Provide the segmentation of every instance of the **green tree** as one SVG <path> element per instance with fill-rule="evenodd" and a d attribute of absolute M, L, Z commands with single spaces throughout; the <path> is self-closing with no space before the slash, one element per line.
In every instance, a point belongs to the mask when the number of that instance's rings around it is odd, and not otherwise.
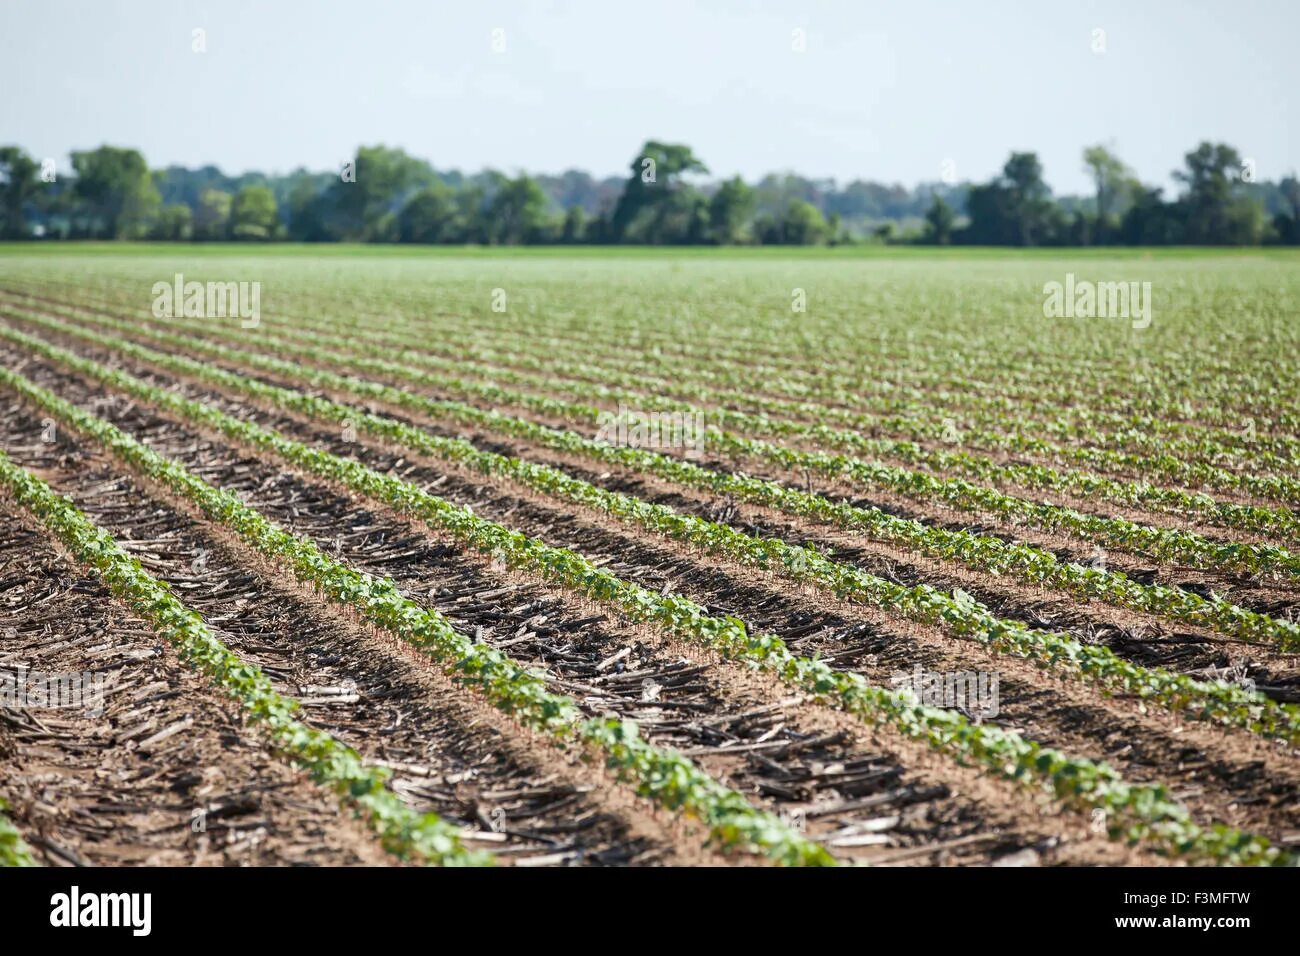
<path fill-rule="evenodd" d="M 200 194 L 198 206 L 194 213 L 193 222 L 193 234 L 195 239 L 207 241 L 219 241 L 228 238 L 231 218 L 232 198 L 229 193 L 215 189 L 206 189 Z"/>
<path fill-rule="evenodd" d="M 189 206 L 182 203 L 172 203 L 164 206 L 160 212 L 154 227 L 153 236 L 158 239 L 166 241 L 182 241 L 191 238 L 192 232 L 192 212 Z"/>
<path fill-rule="evenodd" d="M 363 241 L 386 237 L 395 238 L 398 230 L 395 216 L 412 192 L 436 181 L 436 176 L 428 162 L 410 156 L 402 150 L 378 145 L 359 148 L 353 164 L 352 175 L 346 179 L 341 172 L 339 180 L 333 183 L 326 199 L 328 229 L 335 238 Z"/>
<path fill-rule="evenodd" d="M 998 179 L 986 183 L 972 185 L 968 191 L 966 207 L 969 223 L 961 233 L 961 241 L 978 245 L 1017 245 L 1019 237 L 1012 197 L 1008 188 Z"/>
<path fill-rule="evenodd" d="M 72 164 L 76 177 L 74 192 L 80 203 L 88 234 L 105 236 L 109 238 L 136 238 L 146 234 L 161 206 L 161 199 L 144 159 L 138 151 L 104 145 L 94 150 L 71 153 Z"/>
<path fill-rule="evenodd" d="M 688 244 L 696 245 L 708 242 L 710 238 L 710 223 L 708 201 L 698 190 L 692 189 L 683 192 L 683 204 L 686 209 L 686 226 L 679 241 Z"/>
<path fill-rule="evenodd" d="M 1103 243 L 1116 225 L 1114 218 L 1119 203 L 1132 181 L 1132 173 L 1122 161 L 1101 144 L 1085 149 L 1083 155 L 1084 165 L 1093 180 L 1096 196 L 1096 214 L 1094 242 Z"/>
<path fill-rule="evenodd" d="M 1004 167 L 1003 175 L 1010 192 L 1012 217 L 1016 225 L 1020 245 L 1030 246 L 1042 244 L 1049 236 L 1052 216 L 1056 210 L 1051 201 L 1050 189 L 1044 181 L 1041 163 L 1035 153 L 1013 153 Z"/>
<path fill-rule="evenodd" d="M 561 241 L 567 244 L 574 244 L 583 242 L 586 237 L 587 223 L 586 211 L 579 205 L 572 205 L 565 212 L 561 233 Z"/>
<path fill-rule="evenodd" d="M 1183 241 L 1196 244 L 1240 245 L 1258 243 L 1264 226 L 1260 205 L 1236 189 L 1242 164 L 1241 157 L 1235 149 L 1225 144 L 1202 142 L 1197 148 L 1185 155 L 1186 170 L 1174 171 L 1174 177 L 1185 185 L 1186 190 L 1179 202 L 1182 211 Z"/>
<path fill-rule="evenodd" d="M 491 202 L 490 213 L 494 241 L 509 245 L 524 243 L 532 240 L 545 223 L 547 198 L 538 182 L 525 174 L 513 179 L 508 179 L 499 186 Z"/>
<path fill-rule="evenodd" d="M 794 199 L 787 207 L 782 217 L 780 226 L 783 243 L 794 245 L 815 245 L 824 242 L 828 236 L 829 227 L 820 210 L 809 202 Z"/>
<path fill-rule="evenodd" d="M 398 219 L 399 241 L 411 243 L 441 243 L 454 241 L 463 232 L 459 219 L 459 212 L 454 191 L 442 182 L 438 181 L 416 192 L 403 208 Z"/>
<path fill-rule="evenodd" d="M 456 240 L 465 243 L 489 244 L 493 238 L 493 226 L 490 216 L 490 206 L 487 191 L 481 183 L 470 183 L 457 190 L 455 197 L 458 212 L 457 219 L 460 225 L 460 233 Z"/>
<path fill-rule="evenodd" d="M 926 224 L 924 236 L 924 241 L 930 244 L 939 245 L 946 245 L 951 242 L 955 221 L 955 215 L 952 209 L 941 196 L 936 193 L 930 206 L 925 215 Z"/>
<path fill-rule="evenodd" d="M 7 238 L 22 238 L 28 235 L 24 206 L 39 188 L 38 164 L 17 146 L 0 147 L 0 236 Z"/>
<path fill-rule="evenodd" d="M 1139 187 L 1133 196 L 1133 200 L 1121 221 L 1120 234 L 1123 241 L 1130 245 L 1163 245 L 1181 242 L 1183 230 L 1179 208 L 1174 204 L 1165 202 L 1162 197 L 1163 189 Z"/>
<path fill-rule="evenodd" d="M 1290 244 L 1300 244 L 1300 181 L 1294 173 L 1282 179 L 1278 185 L 1280 195 L 1286 204 L 1286 210 L 1275 215 L 1274 226 L 1280 241 Z"/>
<path fill-rule="evenodd" d="M 829 237 L 828 241 L 832 245 L 850 242 L 851 237 L 847 229 L 844 228 L 842 218 L 840 212 L 832 212 L 826 217 L 827 221 Z"/>
<path fill-rule="evenodd" d="M 689 189 L 681 177 L 691 173 L 707 174 L 707 168 L 686 145 L 653 141 L 648 140 L 629 166 L 631 172 L 613 212 L 610 227 L 615 241 L 632 238 L 650 242 L 668 242 L 683 239 L 695 220 L 694 203 L 682 196 Z M 675 220 L 685 219 L 687 227 L 679 236 L 668 235 L 667 225 Z M 638 230 L 633 228 L 640 219 L 644 228 Z"/>
<path fill-rule="evenodd" d="M 330 238 L 326 222 L 327 188 L 320 189 L 309 174 L 297 174 L 288 192 L 287 206 L 288 210 L 288 233 L 290 238 L 296 241 L 317 242 Z"/>
<path fill-rule="evenodd" d="M 239 240 L 251 239 L 264 240 L 274 238 L 279 225 L 277 205 L 272 190 L 265 186 L 253 185 L 241 188 L 230 204 L 230 231 L 232 238 Z"/>
<path fill-rule="evenodd" d="M 1031 246 L 1059 240 L 1064 224 L 1063 212 L 1051 199 L 1050 191 L 1042 177 L 1042 166 L 1034 153 L 1012 153 L 1003 169 L 1002 175 L 987 184 L 972 186 L 967 194 L 967 214 L 971 222 L 960 236 L 963 241 L 977 244 Z"/>
<path fill-rule="evenodd" d="M 724 181 L 710 199 L 708 204 L 709 232 L 713 241 L 719 244 L 730 245 L 745 241 L 745 230 L 756 205 L 756 192 L 739 177 L 735 176 L 731 179 Z"/>
<path fill-rule="evenodd" d="M 586 222 L 583 234 L 583 238 L 585 242 L 597 244 L 609 244 L 612 240 L 610 233 L 609 220 L 608 216 L 602 212 L 593 217 Z"/>

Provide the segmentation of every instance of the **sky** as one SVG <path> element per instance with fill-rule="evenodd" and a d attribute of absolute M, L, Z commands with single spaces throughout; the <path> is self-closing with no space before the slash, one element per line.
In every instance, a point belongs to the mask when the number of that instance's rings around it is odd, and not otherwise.
<path fill-rule="evenodd" d="M 397 146 L 444 169 L 624 174 L 647 138 L 688 143 L 716 177 L 792 171 L 808 176 L 917 184 L 943 175 L 979 181 L 995 174 L 1012 150 L 1036 150 L 1056 193 L 1090 192 L 1080 153 L 1091 143 L 1109 144 L 1146 182 L 1171 187 L 1170 173 L 1200 140 L 1227 141 L 1253 162 L 1258 179 L 1274 179 L 1300 167 L 1298 0 L 1158 0 L 1026 2 L 697 0 L 455 0 L 0 0 L 0 144 L 13 143 L 64 168 L 68 151 L 109 144 L 139 148 L 152 166 L 217 164 L 226 172 L 336 169 L 360 144 Z"/>

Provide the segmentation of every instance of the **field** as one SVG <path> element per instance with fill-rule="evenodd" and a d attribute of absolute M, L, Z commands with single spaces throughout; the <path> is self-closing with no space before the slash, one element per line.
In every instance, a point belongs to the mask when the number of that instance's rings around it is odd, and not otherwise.
<path fill-rule="evenodd" d="M 185 247 L 116 245 L 0 247 L 0 668 L 11 707 L 0 708 L 0 862 L 173 864 L 824 865 L 1295 864 L 1300 834 L 1300 256 L 1285 252 L 707 251 Z M 1150 283 L 1146 315 L 1047 317 L 1046 284 Z M 190 299 L 185 283 L 257 283 L 256 309 L 217 308 L 206 284 Z"/>

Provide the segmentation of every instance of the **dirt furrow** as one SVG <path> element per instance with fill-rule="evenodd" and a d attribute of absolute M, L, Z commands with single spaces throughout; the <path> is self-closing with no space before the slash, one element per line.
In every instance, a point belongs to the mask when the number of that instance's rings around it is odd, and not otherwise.
<path fill-rule="evenodd" d="M 1081 601 L 1058 590 L 1045 591 L 1014 578 L 988 575 L 961 564 L 928 558 L 904 547 L 870 542 L 862 536 L 770 509 L 735 503 L 620 467 L 597 473 L 586 459 L 535 447 L 492 433 L 460 430 L 382 403 L 367 403 L 383 413 L 442 435 L 469 435 L 482 447 L 555 465 L 605 487 L 654 489 L 665 503 L 682 502 L 683 510 L 736 524 L 734 513 L 750 515 L 748 529 L 784 528 L 797 541 L 815 543 L 882 576 L 912 584 L 924 579 L 946 589 L 960 585 L 1003 616 L 1036 626 L 1070 630 L 1086 641 L 1106 641 L 1117 653 L 1144 664 L 1160 664 L 1197 677 L 1252 681 L 1261 690 L 1284 702 L 1297 699 L 1297 655 L 1277 653 L 1267 646 L 1253 645 L 1196 626 L 1179 625 L 1097 601 Z M 1103 565 L 1145 584 L 1175 584 L 1207 598 L 1214 592 L 1245 607 L 1286 620 L 1300 620 L 1300 601 L 1294 589 L 1238 576 L 1149 563 L 1136 556 L 1099 549 L 1083 550 L 1069 537 L 969 523 L 969 516 L 954 509 L 937 506 L 932 514 L 899 495 L 860 496 L 860 489 L 819 487 L 806 476 L 797 485 L 858 506 L 873 506 L 896 515 L 953 530 L 975 530 L 1014 543 L 1028 541 L 1055 555 L 1059 560 Z M 292 387 L 284 378 L 231 366 L 252 379 Z M 747 473 L 787 481 L 792 476 L 765 473 L 763 463 L 749 462 Z M 108 350 L 91 348 L 88 353 L 110 363 L 117 360 Z M 354 396 L 327 391 L 329 396 L 343 402 L 356 401 Z M 55 334 L 54 339 L 82 349 L 85 344 Z M 725 461 L 703 462 L 725 472 Z"/>
<path fill-rule="evenodd" d="M 1085 601 L 1011 577 L 991 575 L 891 545 L 874 543 L 859 535 L 772 509 L 724 498 L 624 468 L 595 466 L 587 459 L 472 429 L 456 429 L 429 417 L 386 406 L 376 406 L 387 415 L 445 437 L 467 437 L 486 450 L 552 465 L 595 485 L 670 506 L 679 511 L 793 543 L 813 545 L 832 557 L 909 587 L 923 582 L 945 590 L 962 587 L 1001 616 L 1033 627 L 1066 631 L 1085 643 L 1104 643 L 1119 655 L 1147 666 L 1159 666 L 1201 678 L 1252 681 L 1256 688 L 1280 701 L 1300 701 L 1300 655 L 1219 635 L 1209 629 L 1173 623 L 1095 600 Z M 1251 597 L 1244 605 L 1291 620 L 1300 610 L 1291 591 L 1243 583 L 1216 589 L 1231 598 Z M 1107 565 L 1149 584 L 1156 576 L 1150 568 L 1127 555 L 1102 555 Z M 952 529 L 972 528 L 956 519 L 939 523 L 919 511 L 905 511 L 897 501 L 858 500 L 854 504 L 875 504 L 894 514 L 928 520 Z M 1173 582 L 1207 596 L 1211 590 L 1191 574 Z M 1053 539 L 1047 548 L 1064 561 L 1081 558 Z"/>
<path fill-rule="evenodd" d="M 522 733 L 501 714 L 452 684 L 427 661 L 341 616 L 310 594 L 276 580 L 275 569 L 261 564 L 226 537 L 170 503 L 154 488 L 125 476 L 119 465 L 62 430 L 51 444 L 40 441 L 41 423 L 26 408 L 7 396 L 0 411 L 0 445 L 17 461 L 42 477 L 110 532 L 154 575 L 168 582 L 188 605 L 203 615 L 232 649 L 264 670 L 280 692 L 302 702 L 306 721 L 354 747 L 368 760 L 394 770 L 393 789 L 415 809 L 435 812 L 466 829 L 470 842 L 521 863 L 617 864 L 677 861 L 679 834 L 668 832 L 619 789 L 611 793 L 602 774 L 567 759 L 547 743 Z"/>
<path fill-rule="evenodd" d="M 256 732 L 243 722 L 240 707 L 185 665 L 148 625 L 128 612 L 91 573 L 78 566 L 11 498 L 0 496 L 5 517 L 0 533 L 0 678 L 9 696 L 0 711 L 0 791 L 11 805 L 9 813 L 40 862 L 55 866 L 106 865 L 351 865 L 393 863 L 362 824 L 342 813 L 335 797 L 266 749 Z M 49 695 L 51 677 L 65 690 Z"/>
<path fill-rule="evenodd" d="M 1293 752 L 1243 733 L 1230 733 L 1147 708 L 1136 700 L 1105 698 L 1081 682 L 1053 680 L 1026 662 L 987 653 L 982 647 L 776 580 L 770 576 L 676 548 L 655 536 L 606 527 L 600 517 L 570 513 L 550 500 L 471 475 L 445 471 L 440 462 L 425 465 L 366 442 L 346 441 L 338 431 L 280 413 L 249 406 L 194 388 L 228 410 L 358 458 L 381 470 L 391 469 L 416 485 L 435 486 L 437 493 L 547 541 L 576 548 L 614 572 L 652 588 L 671 587 L 698 599 L 714 612 L 737 614 L 757 629 L 781 635 L 802 654 L 820 653 L 840 667 L 857 670 L 880 685 L 920 667 L 927 673 L 994 673 L 999 679 L 999 722 L 1026 736 L 1079 755 L 1108 760 L 1132 780 L 1170 783 L 1179 797 L 1206 818 L 1224 821 L 1287 842 L 1300 836 L 1300 766 Z"/>
<path fill-rule="evenodd" d="M 1079 495 L 1066 490 L 1048 490 L 1024 487 L 1013 482 L 979 479 L 976 484 L 988 484 L 1006 493 L 1034 502 L 1045 501 L 1084 512 L 1109 517 L 1120 517 L 1158 528 L 1195 530 L 1212 540 L 1266 544 L 1279 542 L 1259 533 L 1214 525 L 1201 520 Z M 871 493 L 871 503 L 886 502 L 886 510 L 930 520 L 937 509 L 951 515 L 950 524 L 954 527 L 969 526 L 973 519 L 968 512 L 875 489 Z M 1213 574 L 1221 591 L 1224 587 L 1236 589 L 1240 602 L 1254 600 L 1262 610 L 1271 602 L 1286 601 L 1294 614 L 1300 614 L 1294 602 L 1265 584 L 1257 595 L 1244 577 Z M 1085 561 L 1099 550 L 1082 537 L 1048 534 L 1041 537 L 1043 546 L 1076 560 L 1081 555 Z M 805 480 L 803 474 L 772 472 L 773 466 L 768 461 L 730 458 L 712 464 L 727 470 L 742 468 L 748 472 L 800 484 Z M 1053 465 L 1050 461 L 1017 453 L 974 449 L 1000 463 L 1035 463 Z M 1139 578 L 1153 576 L 1158 569 L 1149 566 L 1140 555 L 1118 558 L 1116 567 L 1131 562 Z M 849 482 L 830 482 L 826 487 L 834 494 L 849 498 L 862 498 L 863 488 Z M 817 443 L 794 436 L 780 436 L 770 441 L 807 451 L 822 449 Z M 996 516 L 985 515 L 976 520 L 987 522 L 1009 535 L 1039 534 L 1016 525 L 1000 526 Z M 576 427 L 572 424 L 522 409 L 515 409 L 514 413 L 538 422 L 561 427 Z M 410 383 L 390 375 L 367 370 L 364 377 L 400 388 L 411 388 Z M 879 460 L 897 467 L 916 469 L 916 464 L 885 454 Z M 1220 498 L 1245 503 L 1270 504 L 1265 501 L 1218 492 L 1211 492 Z M 1209 574 L 1188 568 L 1170 568 L 1173 575 Z M 953 446 L 932 442 L 923 444 L 931 451 L 949 451 Z M 195 333 L 220 344 L 230 344 L 219 336 L 205 335 L 203 329 L 196 329 Z M 36 295 L 34 298 L 57 307 L 69 304 Z M 136 335 L 135 340 L 147 346 L 157 345 L 146 337 Z M 312 360 L 304 360 L 308 366 L 337 369 Z M 1089 469 L 1067 464 L 1056 466 L 1066 471 Z M 458 398 L 448 393 L 439 397 Z M 1195 577 L 1187 579 L 1196 587 Z M 960 474 L 953 472 L 949 476 L 960 478 Z M 541 394 L 531 388 L 530 394 Z"/>
<path fill-rule="evenodd" d="M 1300 702 L 1300 655 L 1219 635 L 1206 628 L 1176 625 L 1161 618 L 1115 607 L 1097 600 L 1085 601 L 1006 576 L 989 575 L 888 545 L 872 543 L 858 535 L 772 509 L 712 495 L 622 469 L 596 471 L 585 460 L 518 443 L 501 442 L 489 434 L 472 433 L 467 436 L 482 448 L 549 464 L 600 487 L 633 496 L 758 535 L 816 548 L 828 557 L 909 587 L 924 583 L 948 592 L 961 587 L 1000 616 L 1035 628 L 1068 632 L 1083 643 L 1105 644 L 1118 655 L 1148 667 L 1162 667 L 1196 677 L 1251 681 L 1259 690 L 1280 701 Z M 431 431 L 437 430 L 433 422 L 412 420 Z"/>
<path fill-rule="evenodd" d="M 679 747 L 724 782 L 798 821 L 839 855 L 898 862 L 1093 861 L 1129 859 L 1130 852 L 1091 832 L 1084 819 L 939 757 L 923 745 L 872 729 L 841 715 L 790 697 L 775 683 L 662 640 L 651 628 L 610 620 L 600 609 L 555 589 L 538 586 L 479 557 L 468 555 L 382 509 L 365 508 L 328 489 L 131 404 L 104 404 L 96 410 L 161 451 L 174 456 L 209 480 L 240 491 L 266 515 L 321 542 L 358 567 L 395 577 L 408 595 L 428 599 L 454 621 L 517 658 L 546 667 L 555 688 L 572 694 L 592 714 L 611 712 L 638 719 L 652 741 Z M 23 372 L 74 401 L 90 402 L 93 390 L 34 361 Z"/>

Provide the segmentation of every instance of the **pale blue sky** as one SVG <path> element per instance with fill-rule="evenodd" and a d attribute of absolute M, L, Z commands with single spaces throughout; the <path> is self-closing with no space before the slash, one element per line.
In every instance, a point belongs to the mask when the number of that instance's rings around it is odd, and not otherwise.
<path fill-rule="evenodd" d="M 556 171 L 576 167 L 601 175 L 623 171 L 645 138 L 687 142 L 718 176 L 790 169 L 808 175 L 914 182 L 938 179 L 942 162 L 951 159 L 959 178 L 987 178 L 1014 149 L 1036 149 L 1057 192 L 1086 191 L 1079 153 L 1086 144 L 1108 141 L 1144 179 L 1164 185 L 1184 153 L 1202 139 L 1226 140 L 1255 161 L 1259 178 L 1275 178 L 1300 166 L 1300 142 L 1294 98 L 1300 87 L 1300 3 L 1295 0 L 1167 0 L 1000 2 L 844 0 L 840 2 L 760 2 L 444 0 L 0 0 L 0 142 L 16 142 L 39 158 L 108 143 L 140 147 L 152 165 L 215 163 L 228 172 L 334 168 L 361 143 L 398 145 L 442 168 Z M 206 29 L 207 53 L 191 52 L 194 28 Z M 791 50 L 795 29 L 806 30 L 806 53 Z M 505 53 L 492 52 L 492 31 L 504 29 Z M 1105 53 L 1092 52 L 1094 29 L 1105 30 Z"/>

